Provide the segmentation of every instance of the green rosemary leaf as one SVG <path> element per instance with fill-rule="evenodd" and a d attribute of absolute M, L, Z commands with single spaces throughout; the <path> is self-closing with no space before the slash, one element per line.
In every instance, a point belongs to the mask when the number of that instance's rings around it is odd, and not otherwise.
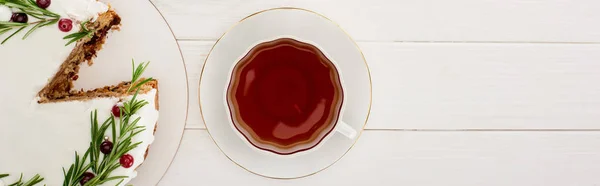
<path fill-rule="evenodd" d="M 129 102 L 124 102 L 123 104 L 124 106 L 122 108 L 123 112 L 128 115 L 131 113 L 129 109 L 130 107 Z"/>
<path fill-rule="evenodd" d="M 71 165 L 68 172 L 66 176 L 66 178 L 70 178 L 66 180 L 71 180 L 73 177 L 74 172 L 73 174 L 74 170 L 74 165 Z"/>
<path fill-rule="evenodd" d="M 137 90 L 136 91 L 129 103 L 129 106 L 133 106 L 135 102 L 139 92 L 139 89 Z M 133 111 L 132 107 L 128 109 L 130 109 L 130 111 Z"/>
<path fill-rule="evenodd" d="M 75 162 L 73 166 L 74 170 L 73 168 L 74 171 L 72 172 L 75 172 L 77 167 L 79 166 L 80 161 L 80 157 L 76 151 L 75 154 Z"/>
<path fill-rule="evenodd" d="M 95 139 L 94 138 L 95 133 L 94 133 L 97 129 L 97 120 L 96 113 L 97 115 L 97 110 L 93 111 L 95 112 L 90 112 L 90 117 L 91 129 L 90 133 L 92 137 L 93 138 L 91 139 Z M 93 140 L 91 142 L 92 144 L 93 142 Z"/>
<path fill-rule="evenodd" d="M 26 7 L 28 7 L 28 4 L 20 0 L 8 0 L 5 2 L 9 3 L 13 3 Z"/>
<path fill-rule="evenodd" d="M 115 162 L 113 165 L 108 168 L 107 167 L 107 172 L 109 172 L 109 173 L 115 170 L 120 167 L 121 167 L 120 163 Z"/>
<path fill-rule="evenodd" d="M 87 20 L 81 23 L 80 24 L 81 29 L 85 32 L 89 32 L 90 30 L 87 29 L 86 24 L 89 23 L 89 20 Z"/>
<path fill-rule="evenodd" d="M 68 39 L 81 37 L 81 36 L 85 35 L 85 33 L 80 32 L 74 33 L 68 35 L 62 38 L 64 39 Z"/>
<path fill-rule="evenodd" d="M 44 9 L 40 9 L 39 11 L 41 11 L 43 15 L 58 19 L 59 17 L 60 19 L 60 15 L 57 14 Z"/>
<path fill-rule="evenodd" d="M 122 123 L 124 123 L 125 119 L 125 117 L 119 117 L 119 121 L 120 125 Z M 125 115 L 125 113 L 123 107 L 120 107 L 122 108 L 118 110 L 120 110 L 120 114 L 121 116 Z"/>
<path fill-rule="evenodd" d="M 150 104 L 146 101 L 140 101 L 135 103 L 134 103 L 131 108 L 131 112 L 135 112 L 134 113 L 136 112 L 144 106 L 148 104 Z"/>
<path fill-rule="evenodd" d="M 138 125 L 137 124 L 141 119 L 141 117 L 137 117 L 132 123 L 131 121 L 130 127 L 132 127 L 130 130 L 127 131 L 131 131 L 132 128 L 133 130 L 133 126 L 134 127 Z"/>
<path fill-rule="evenodd" d="M 16 3 L 8 2 L 4 2 L 3 5 L 13 8 L 17 8 L 22 10 L 27 9 L 29 8 L 25 5 L 20 4 Z"/>
<path fill-rule="evenodd" d="M 23 181 L 23 174 L 21 173 L 19 180 L 11 184 L 8 185 L 11 186 L 34 186 L 39 183 L 43 181 L 45 179 L 42 177 L 38 174 L 34 175 L 33 177 L 28 180 L 24 182 Z"/>
<path fill-rule="evenodd" d="M 138 147 L 142 142 L 138 142 L 136 143 L 131 145 L 127 148 L 124 149 L 123 152 L 127 152 L 133 149 Z"/>
<path fill-rule="evenodd" d="M 91 167 L 92 171 L 96 172 L 96 163 L 93 163 L 97 161 L 99 154 L 99 149 L 95 148 L 91 148 L 97 146 L 96 143 L 96 139 L 98 134 L 95 132 L 98 130 L 97 111 L 98 110 L 94 110 L 94 112 L 91 112 L 91 117 L 90 115 L 91 121 L 91 139 L 90 144 L 91 153 L 90 160 L 92 163 L 91 162 Z"/>
<path fill-rule="evenodd" d="M 103 184 L 109 181 L 120 179 L 128 178 L 128 176 L 112 176 L 114 177 L 110 177 L 103 180 L 99 182 L 99 184 Z"/>
<path fill-rule="evenodd" d="M 132 78 L 130 82 L 131 84 L 135 83 L 133 82 L 135 79 L 135 77 L 136 71 L 134 59 L 132 59 Z M 129 90 L 128 91 L 129 93 Z"/>
<path fill-rule="evenodd" d="M 83 185 L 84 186 L 94 186 L 98 185 L 97 182 L 101 179 L 99 178 L 101 177 L 97 176 L 93 178 L 88 181 L 88 182 Z"/>
<path fill-rule="evenodd" d="M 124 180 L 125 179 L 120 179 L 122 180 L 118 182 L 115 186 L 120 186 L 121 184 Z"/>
<path fill-rule="evenodd" d="M 94 149 L 92 148 L 88 148 L 88 149 L 85 153 L 83 157 L 83 160 L 80 162 L 86 162 L 89 156 L 91 149 Z M 81 170 L 83 166 L 83 164 L 80 164 L 82 165 L 78 167 L 78 170 Z"/>
<path fill-rule="evenodd" d="M 140 77 L 147 68 L 150 63 L 151 62 L 147 62 L 139 72 L 139 75 Z M 143 62 L 142 64 L 144 64 Z"/>
<path fill-rule="evenodd" d="M 42 24 L 41 28 L 42 27 L 55 24 L 58 23 L 59 20 L 58 19 L 54 19 L 47 22 L 43 23 L 40 24 Z"/>
<path fill-rule="evenodd" d="M 86 22 L 81 23 L 81 31 L 63 37 L 63 39 L 69 39 L 69 42 L 64 46 L 68 46 L 70 44 L 80 40 L 81 39 L 85 37 L 92 37 L 94 32 L 93 30 L 88 30 L 85 25 L 88 21 L 84 21 Z"/>
<path fill-rule="evenodd" d="M 6 177 L 10 176 L 8 175 L 10 174 L 0 174 L 0 179 Z"/>
<path fill-rule="evenodd" d="M 41 8 L 35 3 L 33 3 L 32 6 L 34 9 L 38 11 L 47 16 L 55 18 L 60 18 L 60 15 L 56 13 L 50 11 L 46 9 Z"/>
<path fill-rule="evenodd" d="M 75 38 L 71 39 L 68 43 L 67 41 L 67 44 L 64 45 L 67 46 L 77 41 L 83 37 L 78 37 L 80 38 Z"/>
<path fill-rule="evenodd" d="M 127 92 L 129 92 L 134 89 L 135 89 L 134 85 L 138 80 L 146 69 L 150 63 L 150 62 L 143 63 L 143 61 L 141 64 L 137 66 L 133 72 L 132 79 L 130 82 L 130 87 Z M 132 62 L 133 66 L 135 66 L 134 63 L 133 59 Z"/>
<path fill-rule="evenodd" d="M 139 88 L 146 83 L 153 80 L 152 78 L 148 78 L 138 83 L 132 87 L 134 89 Z"/>
<path fill-rule="evenodd" d="M 15 35 L 27 27 L 28 26 L 24 26 L 22 27 L 13 33 L 3 40 L 0 44 L 3 44 Z"/>
<path fill-rule="evenodd" d="M 43 178 L 38 174 L 37 174 L 29 180 L 22 185 L 25 186 L 32 186 L 38 183 L 39 183 L 45 179 Z"/>
<path fill-rule="evenodd" d="M 36 4 L 36 2 L 32 0 L 26 0 L 31 4 Z"/>
<path fill-rule="evenodd" d="M 11 28 L 0 28 L 0 35 L 1 35 L 13 29 Z"/>
<path fill-rule="evenodd" d="M 113 142 L 116 142 L 118 138 L 117 137 L 116 126 L 116 122 L 114 120 L 114 116 L 110 115 L 112 116 L 110 117 L 112 121 L 112 125 L 111 129 L 112 127 Z M 123 116 L 122 114 L 121 116 Z"/>
<path fill-rule="evenodd" d="M 122 142 L 118 143 L 117 147 L 119 148 L 117 149 L 122 149 L 130 145 L 131 143 L 131 142 L 127 137 L 123 139 Z"/>
<path fill-rule="evenodd" d="M 64 179 L 66 180 L 63 182 L 63 186 L 67 186 L 69 182 L 70 179 Z M 65 177 L 66 178 L 67 174 L 65 169 L 63 168 L 65 167 L 62 168 L 63 174 Z"/>
<path fill-rule="evenodd" d="M 21 173 L 20 177 L 18 181 L 14 183 L 9 185 L 10 186 L 14 186 L 18 185 L 22 183 L 23 174 Z"/>
<path fill-rule="evenodd" d="M 100 145 L 102 143 L 104 135 L 108 129 L 114 122 L 113 115 L 113 117 L 107 119 L 103 124 L 98 131 L 98 133 L 96 141 L 96 145 Z"/>
<path fill-rule="evenodd" d="M 29 16 L 32 16 L 38 19 L 43 21 L 44 20 L 48 19 L 49 18 L 42 13 L 38 12 L 34 10 L 32 10 L 22 9 L 23 13 L 25 13 Z"/>
<path fill-rule="evenodd" d="M 39 23 L 35 25 L 24 35 L 25 36 L 21 39 L 26 39 L 31 33 L 42 26 L 42 25 L 43 24 Z"/>
<path fill-rule="evenodd" d="M 141 129 L 143 130 L 140 130 L 132 134 L 132 136 L 136 136 L 140 133 L 144 131 L 145 131 L 145 129 Z"/>
<path fill-rule="evenodd" d="M 10 22 L 4 21 L 0 21 L 0 25 L 11 26 L 25 26 L 29 24 L 26 23 Z"/>
<path fill-rule="evenodd" d="M 36 13 L 32 12 L 28 12 L 27 11 L 23 12 L 26 13 L 28 15 L 38 19 L 43 20 L 45 19 L 43 15 Z"/>

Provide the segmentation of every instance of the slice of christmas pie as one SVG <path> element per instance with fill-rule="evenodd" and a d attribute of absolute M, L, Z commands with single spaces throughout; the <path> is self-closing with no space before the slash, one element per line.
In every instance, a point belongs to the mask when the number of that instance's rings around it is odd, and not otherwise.
<path fill-rule="evenodd" d="M 91 90 L 75 90 L 73 84 L 78 78 L 80 65 L 91 65 L 110 32 L 119 29 L 121 18 L 109 5 L 95 0 L 0 0 L 0 75 L 0 186 L 11 185 L 85 186 L 106 185 L 124 185 L 137 175 L 136 168 L 144 162 L 149 146 L 153 142 L 155 129 L 159 114 L 158 95 L 158 81 L 151 78 L 144 78 L 142 74 L 149 63 L 133 64 L 132 77 L 119 84 Z M 127 65 L 118 68 L 131 68 Z M 106 72 L 109 76 L 114 72 Z"/>

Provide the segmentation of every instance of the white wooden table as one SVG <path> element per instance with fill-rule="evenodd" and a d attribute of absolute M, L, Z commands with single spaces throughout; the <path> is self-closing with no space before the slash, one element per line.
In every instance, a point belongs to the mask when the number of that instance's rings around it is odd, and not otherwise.
<path fill-rule="evenodd" d="M 513 185 L 534 186 L 583 186 L 600 185 L 600 42 L 600 1 L 594 0 L 313 0 L 152 0 L 171 26 L 181 46 L 187 67 L 190 88 L 189 113 L 186 130 L 178 154 L 159 186 L 266 185 L 313 186 L 324 185 L 414 185 L 499 186 Z M 367 128 L 354 148 L 334 166 L 313 176 L 294 180 L 273 180 L 254 175 L 238 167 L 224 156 L 209 137 L 199 113 L 197 92 L 200 73 L 205 57 L 218 37 L 237 21 L 254 12 L 279 6 L 290 6 L 310 9 L 321 13 L 337 22 L 359 43 L 371 68 L 373 83 L 373 108 Z"/>

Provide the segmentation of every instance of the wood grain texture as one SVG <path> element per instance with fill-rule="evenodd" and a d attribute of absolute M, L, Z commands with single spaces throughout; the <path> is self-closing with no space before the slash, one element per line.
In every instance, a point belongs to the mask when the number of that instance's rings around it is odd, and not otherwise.
<path fill-rule="evenodd" d="M 445 44 L 359 42 L 370 66 L 373 82 L 373 105 L 370 119 L 367 126 L 368 129 L 454 129 L 537 130 L 600 130 L 600 86 L 595 85 L 600 76 L 600 45 L 594 44 Z M 190 113 L 187 128 L 204 128 L 199 112 L 197 95 L 200 72 L 205 58 L 214 41 L 180 41 L 187 65 L 190 84 Z"/>
<path fill-rule="evenodd" d="M 420 0 L 193 0 L 151 0 L 162 13 L 172 28 L 181 46 L 187 67 L 190 91 L 188 124 L 178 155 L 159 186 L 232 185 L 262 186 L 267 185 L 297 186 L 312 185 L 383 185 L 425 185 L 496 186 L 515 185 L 532 186 L 599 185 L 600 139 L 600 87 L 594 82 L 600 78 L 600 10 L 600 0 Z M 198 83 L 205 58 L 215 41 L 229 28 L 245 16 L 258 11 L 283 6 L 306 8 L 319 12 L 340 24 L 360 45 L 370 65 L 373 81 L 373 107 L 367 129 L 354 148 L 338 163 L 317 175 L 295 180 L 273 180 L 254 175 L 236 166 L 219 151 L 206 132 L 198 107 Z"/>
<path fill-rule="evenodd" d="M 351 36 L 360 41 L 438 41 L 501 42 L 600 42 L 600 26 L 596 23 L 600 18 L 600 1 L 588 0 L 424 0 L 417 1 L 409 0 L 249 0 L 152 0 L 165 17 L 173 29 L 178 39 L 191 39 L 214 40 L 239 20 L 255 12 L 271 8 L 287 6 L 311 9 L 324 15 L 339 23 Z"/>
<path fill-rule="evenodd" d="M 600 148 L 600 133 L 594 132 L 392 132 L 366 131 L 354 148 L 336 164 L 322 172 L 309 177 L 293 180 L 278 180 L 268 179 L 249 173 L 230 162 L 217 148 L 205 130 L 187 130 L 183 139 L 180 150 L 171 168 L 159 186 L 234 185 L 261 186 L 267 185 L 302 186 L 308 185 L 315 186 L 341 185 L 362 186 L 367 185 L 390 186 L 407 185 L 432 186 L 436 185 L 485 186 L 525 185 L 530 186 L 564 186 L 568 185 L 589 186 L 600 184 L 597 174 L 600 170 Z"/>

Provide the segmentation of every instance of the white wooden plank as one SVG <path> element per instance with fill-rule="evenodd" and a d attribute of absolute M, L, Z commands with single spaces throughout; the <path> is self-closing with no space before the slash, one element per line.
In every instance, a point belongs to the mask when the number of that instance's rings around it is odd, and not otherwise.
<path fill-rule="evenodd" d="M 360 44 L 370 65 L 373 82 L 373 104 L 371 116 L 367 128 L 372 129 L 596 129 L 600 129 L 600 88 L 596 83 L 600 76 L 600 45 L 592 44 L 441 44 L 362 42 Z M 199 74 L 206 55 L 214 41 L 181 41 L 190 77 L 190 106 L 188 122 L 188 128 L 205 128 L 199 114 L 197 95 Z"/>
<path fill-rule="evenodd" d="M 309 177 L 293 180 L 278 180 L 268 179 L 249 173 L 230 162 L 218 149 L 204 130 L 188 130 L 185 134 L 178 154 L 160 186 L 176 185 L 183 186 L 208 185 L 245 185 L 252 186 L 275 185 L 289 186 L 320 185 L 379 185 L 383 186 L 416 185 L 504 186 L 508 185 L 539 186 L 596 185 L 600 184 L 597 174 L 600 174 L 600 148 L 600 133 L 596 132 L 400 132 L 366 131 L 352 150 L 336 164 L 322 172 Z"/>
<path fill-rule="evenodd" d="M 374 86 L 374 105 L 371 123 L 376 124 L 397 121 L 402 128 L 499 128 L 542 129 L 567 128 L 596 129 L 600 127 L 597 123 L 600 111 L 600 89 L 595 84 L 595 79 L 600 78 L 599 45 L 532 45 L 480 44 L 458 45 L 447 44 L 437 45 L 413 44 L 367 44 L 363 46 L 371 62 Z M 394 80 L 395 85 L 390 85 L 390 80 Z"/>
<path fill-rule="evenodd" d="M 373 106 L 371 118 L 369 128 L 449 129 L 600 129 L 600 88 L 597 84 L 600 74 L 600 45 L 558 45 L 522 44 L 397 44 L 365 43 L 361 45 L 370 64 L 373 81 Z"/>
<path fill-rule="evenodd" d="M 188 115 L 187 119 L 186 128 L 205 128 L 203 121 L 200 114 L 198 94 L 199 81 L 202 68 L 207 55 L 214 42 L 193 42 L 179 41 L 180 48 L 182 52 L 186 68 L 188 78 L 189 94 Z"/>
<path fill-rule="evenodd" d="M 515 0 L 456 0 L 452 1 L 444 0 L 340 0 L 236 0 L 152 0 L 168 21 L 179 39 L 216 39 L 231 26 L 243 18 L 255 12 L 271 8 L 286 6 L 305 8 L 319 12 L 337 22 L 356 39 L 362 41 L 486 41 L 509 42 L 600 42 L 600 25 L 596 23 L 600 18 L 600 0 Z"/>

